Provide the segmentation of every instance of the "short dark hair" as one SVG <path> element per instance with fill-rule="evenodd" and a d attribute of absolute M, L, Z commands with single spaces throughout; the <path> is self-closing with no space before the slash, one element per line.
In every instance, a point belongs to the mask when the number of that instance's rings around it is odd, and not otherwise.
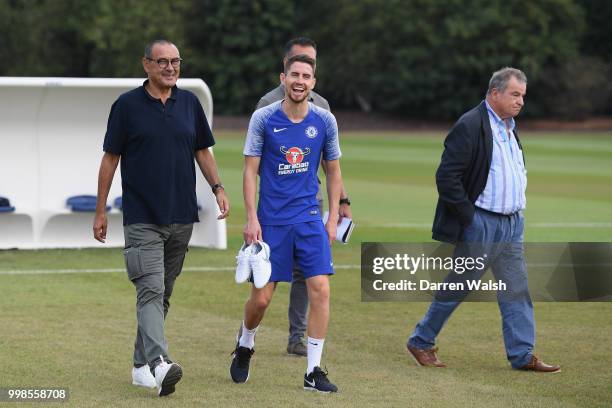
<path fill-rule="evenodd" d="M 164 44 L 163 45 L 167 44 L 174 45 L 173 43 L 165 39 L 156 39 L 145 45 L 144 52 L 144 57 L 147 58 L 151 58 L 152 54 L 152 50 L 154 46 L 160 44 L 160 45 Z"/>
<path fill-rule="evenodd" d="M 286 75 L 291 65 L 296 62 L 300 62 L 308 64 L 313 68 L 313 75 L 316 69 L 316 61 L 308 56 L 304 54 L 299 54 L 293 56 L 289 58 L 285 64 L 284 68 L 284 72 Z"/>
<path fill-rule="evenodd" d="M 292 39 L 287 42 L 284 48 L 284 57 L 289 59 L 289 54 L 294 45 L 298 45 L 304 47 L 311 46 L 316 52 L 317 48 L 315 41 L 307 37 L 297 37 Z"/>

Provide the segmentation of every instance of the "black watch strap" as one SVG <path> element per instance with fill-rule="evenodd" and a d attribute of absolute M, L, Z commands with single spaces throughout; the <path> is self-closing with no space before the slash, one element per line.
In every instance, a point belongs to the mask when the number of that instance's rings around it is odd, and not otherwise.
<path fill-rule="evenodd" d="M 220 189 L 224 189 L 224 188 L 223 184 L 219 183 L 216 184 L 212 186 L 212 190 L 213 194 L 217 194 L 215 193 Z"/>
<path fill-rule="evenodd" d="M 345 204 L 350 206 L 351 204 L 350 200 L 347 196 L 346 198 L 341 198 L 339 201 L 339 205 L 341 205 Z"/>

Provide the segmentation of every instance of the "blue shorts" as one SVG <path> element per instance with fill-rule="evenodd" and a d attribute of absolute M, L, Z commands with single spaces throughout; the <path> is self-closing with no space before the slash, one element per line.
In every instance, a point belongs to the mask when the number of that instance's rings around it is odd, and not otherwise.
<path fill-rule="evenodd" d="M 270 282 L 277 282 L 281 281 L 292 282 L 292 273 L 295 261 L 306 279 L 319 275 L 330 275 L 334 274 L 331 252 L 328 236 L 321 220 L 288 225 L 262 225 L 262 238 L 270 247 L 270 257 L 272 268 Z"/>

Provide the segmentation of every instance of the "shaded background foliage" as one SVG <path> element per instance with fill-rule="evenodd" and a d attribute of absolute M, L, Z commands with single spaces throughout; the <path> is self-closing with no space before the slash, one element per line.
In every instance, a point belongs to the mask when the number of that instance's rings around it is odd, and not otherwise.
<path fill-rule="evenodd" d="M 235 114 L 250 113 L 260 96 L 278 83 L 283 45 L 291 36 L 308 35 L 319 44 L 317 89 L 329 99 L 335 109 L 359 110 L 415 118 L 447 119 L 455 117 L 483 98 L 491 72 L 508 64 L 523 69 L 529 78 L 527 115 L 538 117 L 580 118 L 611 113 L 612 89 L 609 84 L 612 62 L 612 2 L 605 0 L 518 0 L 510 2 L 499 0 L 336 0 L 332 2 L 321 0 L 172 0 L 0 0 L 1 76 L 143 77 L 140 60 L 145 42 L 155 38 L 167 38 L 177 44 L 185 61 L 182 71 L 184 77 L 201 77 L 212 89 L 216 113 Z"/>

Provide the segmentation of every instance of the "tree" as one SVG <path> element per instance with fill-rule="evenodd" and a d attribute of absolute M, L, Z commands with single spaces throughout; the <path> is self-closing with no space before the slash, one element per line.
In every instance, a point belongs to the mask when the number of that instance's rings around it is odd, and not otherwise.
<path fill-rule="evenodd" d="M 328 96 L 338 105 L 349 108 L 357 106 L 414 117 L 455 117 L 483 98 L 488 79 L 493 71 L 507 65 L 518 67 L 526 72 L 532 84 L 536 84 L 547 66 L 555 65 L 577 54 L 577 45 L 583 24 L 580 9 L 570 0 L 551 0 L 536 2 L 526 0 L 510 2 L 477 0 L 469 2 L 458 0 L 390 0 L 386 1 L 366 0 L 355 2 L 348 0 L 338 0 L 331 5 L 326 4 L 304 10 L 309 14 L 302 21 L 315 21 L 315 15 L 325 17 L 314 33 L 318 41 L 327 48 L 320 58 L 324 71 L 320 78 Z M 534 111 L 543 113 L 535 100 L 533 106 Z M 340 14 L 331 12 L 332 7 L 341 10 Z"/>
<path fill-rule="evenodd" d="M 88 76 L 88 57 L 91 46 L 81 34 L 82 25 L 90 21 L 96 7 L 94 3 L 86 3 L 76 0 L 53 1 L 45 0 L 16 0 L 5 3 L 0 9 L 0 35 L 7 42 L 0 53 L 9 64 L 2 64 L 2 74 L 18 76 Z"/>
<path fill-rule="evenodd" d="M 198 1 L 194 0 L 189 10 L 189 18 L 185 18 L 184 22 L 190 55 L 187 69 L 191 76 L 201 77 L 209 84 L 214 98 L 216 110 L 226 113 L 248 113 L 252 112 L 258 100 L 265 92 L 278 83 L 281 70 L 282 46 L 292 35 L 294 10 L 289 1 L 277 0 L 240 2 L 229 0 L 210 0 Z"/>
<path fill-rule="evenodd" d="M 526 115 L 538 116 L 553 114 L 581 116 L 605 112 L 606 104 L 612 102 L 612 91 L 603 78 L 609 77 L 612 63 L 609 20 L 612 16 L 612 3 L 605 0 L 516 0 L 511 2 L 499 0 L 340 0 L 251 0 L 123 0 L 0 0 L 0 36 L 4 41 L 0 54 L 5 63 L 0 66 L 1 75 L 140 77 L 144 75 L 140 62 L 144 45 L 153 39 L 164 38 L 174 42 L 182 53 L 182 77 L 202 77 L 212 89 L 216 112 L 228 114 L 250 113 L 261 95 L 278 84 L 283 44 L 291 37 L 307 35 L 318 43 L 317 89 L 331 101 L 335 109 L 356 109 L 394 114 L 405 117 L 454 118 L 483 98 L 491 72 L 505 66 L 514 66 L 526 72 L 529 80 Z M 597 88 L 598 98 L 591 97 Z"/>
<path fill-rule="evenodd" d="M 175 0 L 171 2 L 163 0 L 150 0 L 145 2 L 137 0 L 128 0 L 120 3 L 114 0 L 97 0 L 97 11 L 90 24 L 82 25 L 82 32 L 87 41 L 93 45 L 90 57 L 89 72 L 90 76 L 137 77 L 144 76 L 141 59 L 144 54 L 144 45 L 155 39 L 166 39 L 176 44 L 183 56 L 186 51 L 182 46 L 186 44 L 183 27 L 183 19 L 189 12 L 190 2 L 183 0 Z"/>

